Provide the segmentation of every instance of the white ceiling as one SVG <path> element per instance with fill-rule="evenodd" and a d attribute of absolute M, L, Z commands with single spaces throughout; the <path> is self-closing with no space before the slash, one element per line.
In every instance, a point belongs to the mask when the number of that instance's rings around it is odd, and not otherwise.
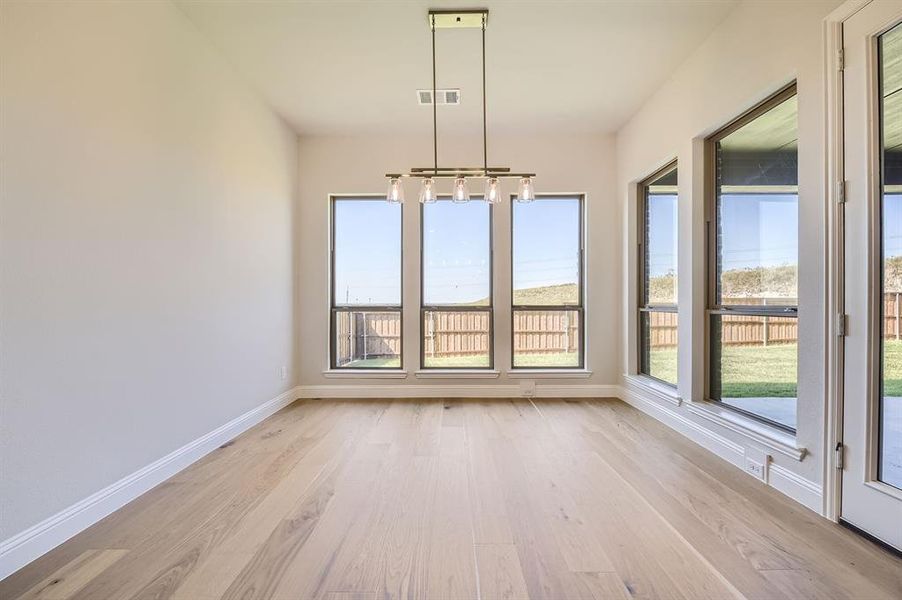
<path fill-rule="evenodd" d="M 426 15 L 429 8 L 490 8 L 487 47 L 489 133 L 578 132 L 615 132 L 735 6 L 738 0 L 531 1 L 424 2 L 420 1 L 296 1 L 174 0 L 180 8 L 278 112 L 301 134 L 343 134 L 430 131 L 432 121 L 431 108 L 417 105 L 415 89 L 431 87 L 430 35 Z M 461 106 L 439 107 L 439 132 L 472 132 L 481 127 L 480 30 L 438 30 L 437 35 L 438 87 L 461 88 Z"/>

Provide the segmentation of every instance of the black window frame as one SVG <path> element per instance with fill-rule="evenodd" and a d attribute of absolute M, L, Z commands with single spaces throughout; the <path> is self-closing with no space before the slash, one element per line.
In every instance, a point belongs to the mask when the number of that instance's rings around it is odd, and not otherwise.
<path fill-rule="evenodd" d="M 671 304 L 652 304 L 648 303 L 649 291 L 646 264 L 648 256 L 648 205 L 649 187 L 657 180 L 676 171 L 678 176 L 678 160 L 674 159 L 647 177 L 638 184 L 637 195 L 638 223 L 638 257 L 637 280 L 638 288 L 636 321 L 637 341 L 637 373 L 674 389 L 678 387 L 679 378 L 677 373 L 677 383 L 672 383 L 654 376 L 647 370 L 643 370 L 645 363 L 645 351 L 651 349 L 645 347 L 642 323 L 643 315 L 649 315 L 654 312 L 678 314 L 678 298 Z M 677 203 L 679 206 L 679 193 L 677 189 Z M 676 273 L 677 285 L 679 285 L 678 273 Z M 677 340 L 677 350 L 679 347 L 679 340 Z M 678 238 L 678 226 L 676 233 Z"/>
<path fill-rule="evenodd" d="M 747 111 L 705 139 L 705 179 L 706 183 L 705 204 L 706 307 L 705 330 L 705 350 L 706 356 L 705 399 L 725 408 L 794 435 L 797 429 L 755 413 L 723 402 L 718 398 L 712 398 L 712 380 L 719 374 L 714 364 L 714 354 L 715 335 L 720 335 L 712 325 L 717 317 L 742 315 L 756 317 L 770 317 L 799 318 L 798 297 L 795 305 L 742 305 L 736 304 L 724 305 L 719 298 L 719 276 L 720 267 L 718 257 L 719 244 L 718 225 L 718 170 L 717 165 L 718 143 L 725 138 L 791 98 L 798 96 L 797 81 L 793 81 Z M 798 369 L 796 375 L 796 393 L 798 394 Z M 797 341 L 797 357 L 801 344 Z"/>
<path fill-rule="evenodd" d="M 425 204 L 420 202 L 419 215 L 420 245 L 420 297 L 419 334 L 419 370 L 425 370 L 452 371 L 456 370 L 477 371 L 491 371 L 495 369 L 494 322 L 494 222 L 495 204 L 488 204 L 489 220 L 489 305 L 425 304 L 425 280 L 424 276 L 425 264 L 424 241 L 425 237 L 424 218 Z M 427 312 L 476 312 L 483 313 L 488 312 L 489 316 L 488 344 L 489 365 L 481 367 L 463 366 L 425 366 L 425 321 Z M 450 195 L 437 196 L 436 202 L 452 202 Z M 483 195 L 472 195 L 469 202 L 484 202 Z"/>
<path fill-rule="evenodd" d="M 343 200 L 387 202 L 385 195 L 369 194 L 342 195 L 334 194 L 329 196 L 329 284 L 330 304 L 328 353 L 330 370 L 342 370 L 350 372 L 368 370 L 402 371 L 404 367 L 404 323 L 403 314 L 404 266 L 404 248 L 403 239 L 404 207 L 403 203 L 399 203 L 399 230 L 401 235 L 399 241 L 400 253 L 399 257 L 400 285 L 399 295 L 400 301 L 398 305 L 353 305 L 336 303 L 335 254 L 336 227 L 335 210 L 336 203 Z M 365 312 L 398 313 L 400 328 L 399 366 L 389 366 L 351 367 L 337 365 L 336 356 L 336 329 L 338 313 L 349 312 Z"/>
<path fill-rule="evenodd" d="M 584 193 L 569 193 L 555 194 L 536 194 L 535 200 L 572 199 L 577 199 L 579 203 L 579 242 L 578 305 L 519 305 L 513 303 L 514 293 L 514 234 L 515 220 L 514 215 L 518 202 L 515 195 L 510 196 L 511 207 L 510 214 L 510 296 L 511 300 L 510 321 L 510 367 L 512 371 L 549 370 L 582 370 L 586 368 L 585 352 L 586 348 L 585 295 L 585 218 L 586 205 Z M 518 311 L 523 312 L 555 311 L 562 312 L 577 312 L 579 321 L 579 358 L 578 365 L 552 366 L 515 366 L 515 335 L 514 324 L 515 316 Z"/>

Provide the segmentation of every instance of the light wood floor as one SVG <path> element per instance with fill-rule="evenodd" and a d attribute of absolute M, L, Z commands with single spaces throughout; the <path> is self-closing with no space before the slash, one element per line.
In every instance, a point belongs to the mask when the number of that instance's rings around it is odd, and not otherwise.
<path fill-rule="evenodd" d="M 1 583 L 0 599 L 83 599 L 174 598 L 181 600 L 236 599 L 514 598 L 811 599 L 902 598 L 902 561 L 846 530 L 819 517 L 617 400 L 579 401 L 316 401 L 299 401 Z"/>

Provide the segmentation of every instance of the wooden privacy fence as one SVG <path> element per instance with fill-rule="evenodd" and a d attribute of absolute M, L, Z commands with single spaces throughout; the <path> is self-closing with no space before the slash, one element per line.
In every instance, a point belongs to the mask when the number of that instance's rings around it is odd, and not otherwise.
<path fill-rule="evenodd" d="M 337 312 L 335 316 L 336 354 L 336 365 L 341 366 L 355 360 L 399 355 L 401 340 L 401 312 Z"/>
<path fill-rule="evenodd" d="M 337 312 L 336 323 L 337 365 L 342 365 L 355 360 L 398 355 L 402 338 L 400 312 Z M 432 357 L 479 355 L 488 352 L 490 324 L 488 311 L 426 311 L 424 325 L 424 355 Z M 535 311 L 520 311 L 513 314 L 514 350 L 521 354 L 536 354 L 579 351 L 579 313 L 575 311 Z M 795 343 L 798 338 L 798 319 L 776 316 L 723 315 L 722 320 L 722 344 L 727 345 L 761 345 Z M 677 317 L 675 313 L 649 312 L 649 326 L 650 346 L 657 348 L 677 346 Z M 891 292 L 884 295 L 884 338 L 902 340 L 902 292 Z M 778 304 L 779 299 L 765 299 L 761 303 Z"/>
<path fill-rule="evenodd" d="M 514 351 L 518 354 L 573 353 L 579 351 L 579 311 L 551 311 L 531 310 L 529 311 L 515 312 L 513 316 L 513 341 Z"/>
<path fill-rule="evenodd" d="M 797 343 L 798 338 L 798 319 L 776 316 L 765 317 L 742 315 L 723 315 L 722 320 L 722 345 L 759 345 Z M 677 317 L 676 313 L 649 312 L 649 325 L 650 347 L 675 347 L 677 343 Z M 902 292 L 889 292 L 884 295 L 883 316 L 884 314 L 883 333 L 885 339 L 902 339 Z M 759 301 L 759 303 L 779 304 L 777 298 L 770 301 Z"/>
<path fill-rule="evenodd" d="M 883 328 L 884 338 L 898 340 L 902 339 L 902 292 L 890 292 L 884 294 L 884 305 L 883 309 L 884 321 Z"/>
<path fill-rule="evenodd" d="M 424 316 L 424 355 L 430 357 L 485 355 L 489 348 L 489 337 L 490 325 L 488 312 L 463 311 L 457 312 L 439 312 L 427 311 Z"/>

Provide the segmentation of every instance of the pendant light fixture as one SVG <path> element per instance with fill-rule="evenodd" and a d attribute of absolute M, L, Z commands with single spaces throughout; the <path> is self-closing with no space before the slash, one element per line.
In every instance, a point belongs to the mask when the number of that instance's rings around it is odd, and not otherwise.
<path fill-rule="evenodd" d="M 495 204 L 501 202 L 501 192 L 502 194 L 500 179 L 494 176 L 486 178 L 484 193 L 484 200 L 491 204 Z"/>
<path fill-rule="evenodd" d="M 400 178 L 390 178 L 387 194 L 387 201 L 391 203 L 404 203 L 404 189 Z"/>
<path fill-rule="evenodd" d="M 434 180 L 427 177 L 422 179 L 422 183 L 418 198 L 420 203 L 434 203 L 437 199 Z"/>
<path fill-rule="evenodd" d="M 452 201 L 458 203 L 464 203 L 470 201 L 470 196 L 468 184 L 466 178 L 462 177 L 457 177 L 454 181 L 452 195 Z"/>
<path fill-rule="evenodd" d="M 453 179 L 451 198 L 453 202 L 466 202 L 470 200 L 469 179 L 485 178 L 483 200 L 493 204 L 501 201 L 501 179 L 519 179 L 517 201 L 530 202 L 535 199 L 532 179 L 536 174 L 511 172 L 510 167 L 489 167 L 487 157 L 486 67 L 485 50 L 485 34 L 488 17 L 488 9 L 463 11 L 449 10 L 429 10 L 428 19 L 432 40 L 432 97 L 433 119 L 433 167 L 412 167 L 408 173 L 392 173 L 385 175 L 389 180 L 387 200 L 391 202 L 404 202 L 403 178 L 421 179 L 418 198 L 421 203 L 429 203 L 437 200 L 436 180 Z M 479 167 L 440 167 L 438 161 L 436 84 L 436 60 L 435 37 L 436 29 L 452 29 L 456 28 L 480 28 L 482 35 L 482 106 L 483 128 L 483 164 Z"/>
<path fill-rule="evenodd" d="M 535 200 L 534 190 L 531 178 L 527 177 L 522 177 L 519 182 L 518 192 L 516 200 L 520 202 L 531 202 Z"/>

